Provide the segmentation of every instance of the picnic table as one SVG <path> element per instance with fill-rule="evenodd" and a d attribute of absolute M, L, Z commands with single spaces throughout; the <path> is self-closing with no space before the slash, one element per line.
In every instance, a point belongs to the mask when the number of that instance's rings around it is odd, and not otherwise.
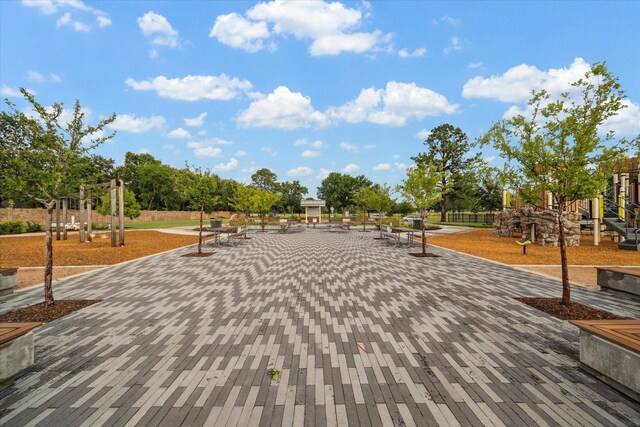
<path fill-rule="evenodd" d="M 230 235 L 236 233 L 237 227 L 230 227 L 222 227 L 210 228 L 208 234 L 204 237 L 213 237 L 212 243 L 214 246 L 219 245 L 222 243 L 221 235 L 224 234 Z"/>
<path fill-rule="evenodd" d="M 414 234 L 416 230 L 411 228 L 395 227 L 388 227 L 386 232 L 382 232 L 383 237 L 392 239 L 395 246 L 401 245 L 403 240 L 402 235 L 403 233 L 406 234 L 406 246 L 411 246 L 413 243 Z"/>

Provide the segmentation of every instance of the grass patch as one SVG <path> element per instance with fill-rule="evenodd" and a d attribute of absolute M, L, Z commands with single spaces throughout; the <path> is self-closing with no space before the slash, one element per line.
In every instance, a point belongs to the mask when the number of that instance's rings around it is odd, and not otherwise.
<path fill-rule="evenodd" d="M 182 226 L 199 226 L 199 220 L 181 220 L 179 221 L 159 221 L 131 222 L 125 224 L 125 229 L 137 230 L 148 229 L 166 228 Z M 210 221 L 206 220 L 202 224 L 208 227 Z"/>

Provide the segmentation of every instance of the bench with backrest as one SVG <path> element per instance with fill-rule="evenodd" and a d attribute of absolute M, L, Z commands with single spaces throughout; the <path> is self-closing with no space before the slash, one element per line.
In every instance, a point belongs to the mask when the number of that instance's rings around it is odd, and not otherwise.
<path fill-rule="evenodd" d="M 231 233 L 227 235 L 227 242 L 234 246 L 242 240 L 245 240 L 247 232 L 244 226 L 239 226 L 236 231 L 235 233 Z"/>
<path fill-rule="evenodd" d="M 640 320 L 585 320 L 569 322 L 580 328 L 580 361 L 596 372 L 600 379 L 635 399 L 640 401 Z"/>
<path fill-rule="evenodd" d="M 21 371 L 31 366 L 34 362 L 34 340 L 32 330 L 41 325 L 41 323 L 0 323 L 0 391 L 13 383 L 13 377 Z"/>

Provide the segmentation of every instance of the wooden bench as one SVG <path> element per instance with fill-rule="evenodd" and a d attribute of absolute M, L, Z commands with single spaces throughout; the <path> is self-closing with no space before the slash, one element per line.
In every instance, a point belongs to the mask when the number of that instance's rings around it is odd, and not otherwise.
<path fill-rule="evenodd" d="M 0 323 L 0 391 L 12 384 L 14 376 L 34 363 L 34 343 L 32 330 L 41 325 L 43 323 Z"/>
<path fill-rule="evenodd" d="M 640 320 L 586 320 L 584 321 L 571 321 L 572 324 L 580 328 L 580 361 L 594 371 L 599 378 L 613 387 L 635 399 L 640 401 Z"/>
<path fill-rule="evenodd" d="M 398 233 L 394 233 L 387 231 L 382 231 L 381 234 L 382 238 L 385 239 L 390 239 L 394 245 L 397 245 L 399 242 L 399 235 Z"/>

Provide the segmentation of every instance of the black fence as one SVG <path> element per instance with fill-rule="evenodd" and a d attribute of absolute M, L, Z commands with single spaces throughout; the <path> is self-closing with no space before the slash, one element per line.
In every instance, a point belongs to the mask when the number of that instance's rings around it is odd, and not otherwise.
<path fill-rule="evenodd" d="M 446 217 L 448 222 L 472 223 L 485 224 L 493 224 L 493 223 L 495 217 L 495 213 L 481 213 L 459 212 L 447 212 Z"/>

